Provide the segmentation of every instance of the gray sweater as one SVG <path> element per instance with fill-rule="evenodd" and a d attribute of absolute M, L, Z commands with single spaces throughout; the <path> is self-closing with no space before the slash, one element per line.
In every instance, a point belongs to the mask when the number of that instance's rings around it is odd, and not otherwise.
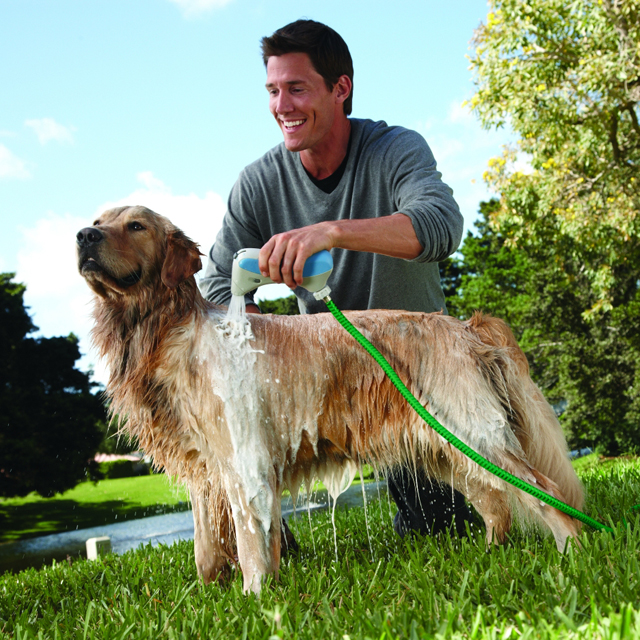
<path fill-rule="evenodd" d="M 304 170 L 298 152 L 288 152 L 283 142 L 243 170 L 231 192 L 223 225 L 210 252 L 204 276 L 199 283 L 203 296 L 216 303 L 228 305 L 230 298 L 230 276 L 234 252 L 243 247 L 260 247 L 275 234 L 327 220 L 374 218 L 400 212 L 409 216 L 423 251 L 416 259 L 410 261 L 376 254 L 333 249 L 334 270 L 328 282 L 333 300 L 342 310 L 383 308 L 430 312 L 446 309 L 437 263 L 456 251 L 462 236 L 463 220 L 450 188 L 442 182 L 433 155 L 424 139 L 416 132 L 399 127 L 390 127 L 382 121 L 351 119 L 351 144 L 344 174 L 332 194 L 325 193 L 314 184 Z M 295 290 L 302 313 L 326 311 L 325 303 L 316 301 L 310 293 L 299 287 Z"/>

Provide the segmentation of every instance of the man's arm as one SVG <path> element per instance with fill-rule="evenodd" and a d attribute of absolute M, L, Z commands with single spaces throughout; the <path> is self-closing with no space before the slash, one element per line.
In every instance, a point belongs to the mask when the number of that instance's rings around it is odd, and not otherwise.
<path fill-rule="evenodd" d="M 401 213 L 377 218 L 340 220 L 323 222 L 273 236 L 261 249 L 259 260 L 260 269 L 263 275 L 268 276 L 275 282 L 283 282 L 292 289 L 302 283 L 304 264 L 308 257 L 324 249 L 338 248 L 355 251 L 371 252 L 404 259 L 414 259 L 421 254 L 423 248 L 416 235 L 411 218 Z"/>
<path fill-rule="evenodd" d="M 462 236 L 463 220 L 450 188 L 442 182 L 433 154 L 422 136 L 413 131 L 403 130 L 392 142 L 376 162 L 370 163 L 361 178 L 373 182 L 388 178 L 391 199 L 396 214 L 365 218 L 328 221 L 276 235 L 267 242 L 260 253 L 259 265 L 262 273 L 276 282 L 283 282 L 292 288 L 301 283 L 304 263 L 309 256 L 323 249 L 340 248 L 374 253 L 421 262 L 438 262 L 454 252 L 458 246 Z"/>

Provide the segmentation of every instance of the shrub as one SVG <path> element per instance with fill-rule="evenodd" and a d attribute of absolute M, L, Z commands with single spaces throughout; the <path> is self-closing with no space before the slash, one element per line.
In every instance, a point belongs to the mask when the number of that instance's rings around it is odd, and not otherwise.
<path fill-rule="evenodd" d="M 150 475 L 150 469 L 148 465 L 143 462 L 133 461 L 125 459 L 100 463 L 99 467 L 99 471 L 103 474 L 105 479 L 115 479 L 146 475 Z"/>

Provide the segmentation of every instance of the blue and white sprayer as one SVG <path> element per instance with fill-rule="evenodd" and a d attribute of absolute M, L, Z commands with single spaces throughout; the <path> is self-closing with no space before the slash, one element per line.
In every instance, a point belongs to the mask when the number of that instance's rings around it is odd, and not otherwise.
<path fill-rule="evenodd" d="M 231 294 L 237 296 L 243 296 L 262 285 L 274 284 L 274 281 L 260 273 L 258 258 L 260 249 L 250 248 L 241 249 L 235 254 L 232 267 Z M 326 283 L 333 269 L 333 260 L 329 251 L 323 250 L 309 257 L 306 261 L 303 268 L 303 278 L 302 287 L 315 294 L 323 291 L 326 287 Z M 322 296 L 317 299 L 325 298 Z M 329 291 L 327 287 L 327 296 Z"/>
<path fill-rule="evenodd" d="M 391 381 L 408 403 L 428 425 L 451 444 L 480 466 L 505 481 L 578 520 L 596 529 L 603 530 L 613 533 L 613 529 L 593 519 L 580 511 L 507 472 L 481 456 L 444 427 L 419 403 L 381 353 L 358 331 L 336 306 L 329 296 L 330 290 L 326 284 L 333 268 L 333 261 L 329 252 L 325 250 L 308 257 L 304 265 L 302 287 L 313 293 L 317 300 L 324 300 L 329 310 L 344 329 L 357 340 L 382 368 Z M 274 284 L 273 280 L 261 274 L 258 265 L 259 248 L 241 249 L 235 254 L 232 267 L 231 293 L 235 296 L 242 296 L 265 284 Z"/>

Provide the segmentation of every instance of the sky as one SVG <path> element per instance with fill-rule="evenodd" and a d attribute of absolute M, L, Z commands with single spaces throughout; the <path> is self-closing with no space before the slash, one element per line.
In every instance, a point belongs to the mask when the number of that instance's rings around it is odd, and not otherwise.
<path fill-rule="evenodd" d="M 472 232 L 479 202 L 491 196 L 481 179 L 490 158 L 499 155 L 508 138 L 504 131 L 485 131 L 462 104 L 475 92 L 467 57 L 474 31 L 487 15 L 487 0 L 405 0 L 394 3 L 378 0 L 271 1 L 261 0 L 0 0 L 0 272 L 16 272 L 16 281 L 26 284 L 25 302 L 41 336 L 78 335 L 83 356 L 78 365 L 82 370 L 94 369 L 94 380 L 105 382 L 105 373 L 89 343 L 91 296 L 75 265 L 75 234 L 111 206 L 142 204 L 168 217 L 208 251 L 219 229 L 230 190 L 241 169 L 281 141 L 281 134 L 268 109 L 265 74 L 259 50 L 260 38 L 301 17 L 325 22 L 341 34 L 349 46 L 354 63 L 353 117 L 382 120 L 419 131 L 431 146 L 446 183 L 452 188 L 464 217 L 466 230 Z M 258 298 L 289 294 L 284 285 L 261 288 Z"/>

